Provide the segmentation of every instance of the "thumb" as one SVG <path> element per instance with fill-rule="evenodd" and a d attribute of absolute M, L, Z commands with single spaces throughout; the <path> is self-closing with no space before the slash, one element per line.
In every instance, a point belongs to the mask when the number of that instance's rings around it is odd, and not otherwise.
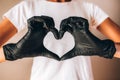
<path fill-rule="evenodd" d="M 60 61 L 60 60 L 59 56 L 54 53 L 50 51 L 44 47 L 43 50 L 42 56 L 43 56 L 54 59 Z"/>
<path fill-rule="evenodd" d="M 75 50 L 73 48 L 72 50 L 65 54 L 61 57 L 61 61 L 66 60 L 72 58 L 76 56 L 75 54 Z"/>
<path fill-rule="evenodd" d="M 72 35 L 73 29 L 73 28 L 69 26 L 65 26 L 65 27 L 60 29 L 59 33 L 59 37 L 60 39 L 65 35 L 63 34 L 67 31 L 71 33 Z"/>
<path fill-rule="evenodd" d="M 66 19 L 62 20 L 62 21 L 60 25 L 59 38 L 61 39 L 66 31 L 70 32 L 72 35 L 73 29 L 73 28 L 70 24 L 69 19 Z"/>

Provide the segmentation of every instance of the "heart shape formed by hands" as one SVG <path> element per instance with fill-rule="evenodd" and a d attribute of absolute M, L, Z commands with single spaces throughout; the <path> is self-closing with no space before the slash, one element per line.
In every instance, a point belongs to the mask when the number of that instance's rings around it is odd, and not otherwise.
<path fill-rule="evenodd" d="M 28 31 L 22 39 L 15 44 L 8 44 L 4 46 L 3 47 L 3 51 L 4 49 L 5 56 L 7 60 L 14 60 L 26 57 L 29 57 L 42 56 L 55 59 L 61 61 L 59 60 L 64 60 L 72 58 L 76 56 L 84 55 L 87 56 L 97 55 L 100 56 L 107 58 L 112 58 L 116 50 L 115 47 L 114 42 L 110 40 L 101 40 L 94 36 L 89 30 L 89 25 L 87 20 L 83 18 L 79 17 L 71 17 L 64 19 L 61 23 L 60 27 L 60 31 L 58 33 L 58 31 L 54 26 L 54 21 L 51 17 L 45 16 L 34 16 L 28 20 Z M 72 36 L 73 36 L 75 40 L 75 44 L 74 48 L 60 58 L 59 56 L 45 48 L 43 44 L 43 41 L 48 32 L 49 32 L 51 31 L 56 39 L 62 39 L 63 36 L 66 31 L 70 32 Z"/>

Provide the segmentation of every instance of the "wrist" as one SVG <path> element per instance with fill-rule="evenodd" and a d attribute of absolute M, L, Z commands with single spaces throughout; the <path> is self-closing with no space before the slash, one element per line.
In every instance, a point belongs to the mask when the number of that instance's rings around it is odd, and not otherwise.
<path fill-rule="evenodd" d="M 115 44 L 116 50 L 114 57 L 120 58 L 120 43 L 117 43 Z"/>
<path fill-rule="evenodd" d="M 2 46 L 1 48 L 0 46 L 0 62 L 4 62 L 5 60 L 5 56 L 3 50 Z"/>

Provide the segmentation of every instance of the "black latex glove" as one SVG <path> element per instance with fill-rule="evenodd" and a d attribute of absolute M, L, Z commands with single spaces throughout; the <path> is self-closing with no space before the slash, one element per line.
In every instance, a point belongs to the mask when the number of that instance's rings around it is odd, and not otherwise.
<path fill-rule="evenodd" d="M 3 49 L 5 54 L 6 60 L 14 60 L 26 57 L 31 57 L 42 56 L 55 59 L 58 60 L 60 60 L 60 58 L 55 54 L 48 50 L 44 47 L 43 42 L 44 38 L 49 31 L 53 31 L 52 32 L 57 40 L 59 35 L 58 32 L 54 27 L 54 22 L 52 18 L 51 17 L 43 16 L 35 16 L 29 19 L 28 20 L 28 31 L 22 39 L 15 44 L 11 43 L 12 44 L 8 44 L 4 46 L 3 45 Z"/>
<path fill-rule="evenodd" d="M 114 44 L 114 42 L 110 40 L 101 40 L 96 37 L 92 34 L 91 33 L 89 30 L 89 25 L 87 20 L 83 18 L 79 17 L 70 17 L 66 19 L 64 19 L 61 23 L 60 30 L 59 34 L 60 32 L 60 37 L 61 39 L 66 31 L 70 32 L 73 36 L 75 40 L 75 45 L 73 49 L 66 54 L 62 56 L 61 60 L 63 60 L 68 59 L 73 57 L 82 55 L 85 56 L 91 56 L 95 55 L 107 58 L 112 58 L 116 50 Z"/>

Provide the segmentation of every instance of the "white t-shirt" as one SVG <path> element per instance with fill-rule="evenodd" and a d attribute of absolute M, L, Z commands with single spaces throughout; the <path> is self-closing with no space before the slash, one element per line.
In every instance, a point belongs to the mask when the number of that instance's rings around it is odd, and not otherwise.
<path fill-rule="evenodd" d="M 45 1 L 37 0 L 26 0 L 28 1 L 23 1 L 11 9 L 6 13 L 3 15 L 6 17 L 15 25 L 19 32 L 27 26 L 27 19 L 28 19 L 34 16 L 39 16 L 43 15 L 52 17 L 54 19 L 55 23 L 55 27 L 59 30 L 60 24 L 62 20 L 68 17 L 73 16 L 77 16 L 82 17 L 88 19 L 90 26 L 90 28 L 95 28 L 105 20 L 108 16 L 108 15 L 103 12 L 100 8 L 96 6 L 91 3 L 79 1 L 74 0 L 70 2 L 61 3 Z M 60 62 L 53 59 L 45 58 L 47 57 L 43 57 L 39 56 L 41 57 L 35 57 L 33 61 L 33 64 L 31 74 L 31 80 L 93 80 L 93 78 L 91 66 L 90 57 L 84 56 L 80 56 L 70 59 L 64 61 L 60 61 Z M 60 56 L 60 57 L 73 48 L 75 44 L 74 41 L 74 39 L 70 33 L 66 32 L 62 40 L 56 40 L 51 32 L 49 32 L 46 36 L 44 40 L 44 44 L 46 48 Z"/>

